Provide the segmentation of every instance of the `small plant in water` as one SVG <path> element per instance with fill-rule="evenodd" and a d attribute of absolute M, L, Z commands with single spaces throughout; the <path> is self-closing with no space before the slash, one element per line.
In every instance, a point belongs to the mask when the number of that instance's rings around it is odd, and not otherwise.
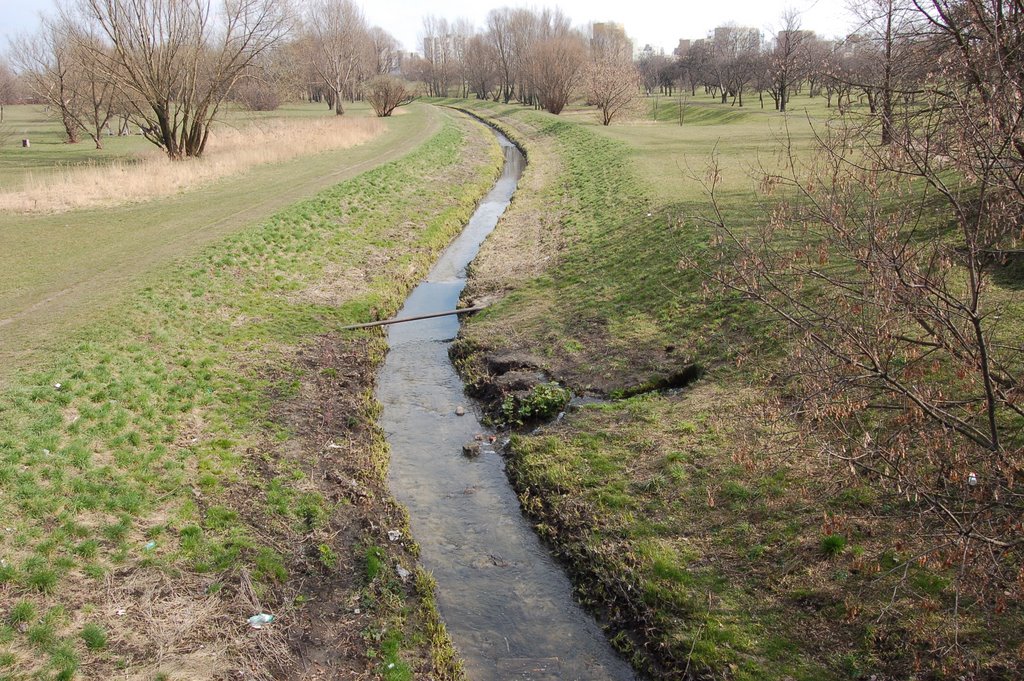
<path fill-rule="evenodd" d="M 509 423 L 522 424 L 528 421 L 551 417 L 559 412 L 571 399 L 570 391 L 562 387 L 557 383 L 552 382 L 536 385 L 525 398 L 510 394 L 504 398 L 501 405 L 501 413 L 504 420 Z"/>

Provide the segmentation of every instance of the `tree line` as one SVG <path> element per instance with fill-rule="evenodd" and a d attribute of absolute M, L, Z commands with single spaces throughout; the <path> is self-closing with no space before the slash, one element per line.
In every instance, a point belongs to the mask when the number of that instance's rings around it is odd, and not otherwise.
<path fill-rule="evenodd" d="M 485 30 L 477 30 L 467 22 L 427 17 L 424 21 L 423 56 L 403 53 L 399 42 L 383 28 L 370 25 L 355 0 L 311 0 L 293 9 L 278 0 L 71 0 L 43 19 L 37 32 L 14 39 L 7 59 L 0 62 L 0 104 L 29 100 L 41 103 L 62 126 L 69 144 L 87 137 L 100 149 L 106 135 L 139 132 L 175 160 L 203 155 L 213 122 L 226 102 L 234 101 L 254 110 L 270 110 L 289 98 L 321 102 L 343 116 L 346 102 L 365 98 L 382 117 L 411 100 L 420 89 L 430 95 L 462 94 L 528 103 L 558 113 L 586 84 L 589 100 L 599 105 L 606 123 L 634 99 L 640 85 L 628 41 L 620 28 L 612 40 L 574 28 L 560 11 L 503 9 L 490 12 Z"/>
<path fill-rule="evenodd" d="M 634 105 L 639 93 L 703 92 L 739 107 L 753 94 L 764 108 L 766 94 L 777 110 L 786 111 L 793 94 L 822 95 L 842 113 L 851 108 L 854 97 L 866 100 L 872 114 L 880 112 L 885 136 L 895 101 L 921 76 L 910 4 L 896 0 L 881 0 L 861 6 L 861 30 L 842 40 L 824 40 L 801 28 L 798 13 L 784 13 L 779 29 L 767 41 L 758 30 L 731 25 L 719 27 L 706 40 L 682 41 L 671 57 L 647 47 L 634 58 L 632 43 L 620 25 L 599 22 L 576 28 L 560 10 L 492 9 L 481 28 L 467 21 L 425 16 L 419 54 L 403 52 L 400 43 L 382 27 L 370 25 L 355 0 L 310 0 L 293 10 L 279 0 L 70 0 L 53 15 L 44 17 L 38 32 L 13 40 L 9 64 L 0 62 L 0 107 L 20 94 L 46 105 L 72 144 L 85 135 L 99 148 L 105 135 L 139 131 L 174 159 L 202 155 L 212 122 L 228 99 L 255 110 L 271 110 L 285 100 L 305 99 L 322 103 L 343 116 L 346 102 L 366 97 L 382 117 L 416 95 L 473 97 L 532 105 L 558 115 L 575 97 L 599 108 L 604 125 Z"/>

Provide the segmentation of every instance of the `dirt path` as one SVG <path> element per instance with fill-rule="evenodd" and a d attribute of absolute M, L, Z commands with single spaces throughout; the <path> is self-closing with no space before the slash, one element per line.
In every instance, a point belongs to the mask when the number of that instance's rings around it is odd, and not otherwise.
<path fill-rule="evenodd" d="M 6 216 L 0 220 L 0 387 L 15 372 L 27 366 L 58 338 L 65 337 L 114 302 L 130 286 L 167 262 L 195 252 L 207 244 L 255 222 L 318 191 L 407 154 L 435 134 L 441 125 L 434 107 L 413 106 L 407 115 L 389 121 L 389 131 L 366 145 L 259 168 L 240 176 L 166 199 L 113 209 L 81 211 L 54 216 Z"/>

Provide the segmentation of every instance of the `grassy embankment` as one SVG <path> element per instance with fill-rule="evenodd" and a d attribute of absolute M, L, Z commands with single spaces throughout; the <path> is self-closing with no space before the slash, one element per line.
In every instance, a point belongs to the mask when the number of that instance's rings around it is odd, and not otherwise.
<path fill-rule="evenodd" d="M 506 126 L 528 147 L 531 163 L 516 201 L 474 264 L 468 297 L 502 299 L 467 323 L 461 343 L 464 373 L 479 380 L 485 372 L 484 356 L 505 350 L 532 351 L 549 374 L 578 391 L 614 396 L 699 365 L 705 376 L 682 392 L 652 392 L 579 409 L 535 434 L 514 436 L 509 453 L 509 473 L 538 529 L 571 567 L 580 599 L 608 621 L 615 643 L 639 668 L 658 678 L 806 679 L 943 676 L 943 658 L 935 643 L 950 639 L 951 570 L 941 565 L 910 563 L 904 588 L 893 590 L 919 540 L 883 518 L 897 501 L 883 498 L 796 443 L 783 424 L 770 427 L 755 415 L 770 395 L 771 375 L 785 364 L 785 334 L 754 306 L 724 295 L 705 296 L 701 273 L 678 266 L 681 260 L 706 253 L 709 235 L 697 217 L 709 211 L 698 178 L 713 152 L 719 155 L 725 216 L 734 225 L 751 224 L 766 213 L 754 194 L 757 164 L 772 165 L 786 126 L 797 153 L 811 154 L 813 135 L 804 111 L 788 119 L 754 109 L 743 111 L 705 103 L 688 104 L 688 123 L 640 121 L 600 128 L 589 111 L 569 111 L 559 117 L 489 103 L 463 103 Z M 1020 612 L 991 615 L 969 607 L 961 612 L 959 653 L 975 659 L 985 676 L 1005 678 L 1022 665 Z M 825 111 L 818 99 L 810 119 L 820 124 Z"/>
<path fill-rule="evenodd" d="M 438 130 L 437 116 L 430 108 L 414 106 L 405 114 L 387 120 L 385 132 L 369 142 L 347 149 L 336 149 L 286 161 L 255 166 L 236 176 L 222 178 L 184 192 L 139 203 L 56 214 L 5 214 L 0 220 L 0 242 L 3 246 L 3 265 L 0 269 L 0 386 L 17 369 L 52 347 L 54 340 L 90 321 L 110 305 L 144 273 L 172 259 L 193 254 L 208 243 L 268 217 L 276 211 L 414 149 Z M 129 162 L 139 151 L 140 138 L 114 138 L 103 151 L 62 144 L 57 130 L 35 107 L 9 107 L 8 116 L 22 116 L 45 131 L 37 134 L 29 151 L 12 146 L 0 149 L 0 182 L 13 181 L 30 173 L 51 172 L 57 167 Z M 282 120 L 326 115 L 322 109 L 301 105 L 279 113 Z M 366 110 L 352 112 L 357 116 L 367 115 Z"/>
<path fill-rule="evenodd" d="M 139 278 L 120 302 L 58 341 L 0 395 L 0 678 L 186 678 L 298 676 L 323 670 L 393 679 L 457 677 L 459 668 L 430 602 L 430 578 L 414 568 L 415 547 L 386 488 L 387 447 L 374 422 L 373 373 L 385 347 L 380 331 L 338 334 L 336 326 L 392 313 L 435 255 L 464 222 L 500 167 L 500 152 L 485 130 L 444 117 L 442 130 L 406 157 L 359 175 Z M 248 628 L 246 618 L 263 609 L 280 619 L 261 631 Z"/>

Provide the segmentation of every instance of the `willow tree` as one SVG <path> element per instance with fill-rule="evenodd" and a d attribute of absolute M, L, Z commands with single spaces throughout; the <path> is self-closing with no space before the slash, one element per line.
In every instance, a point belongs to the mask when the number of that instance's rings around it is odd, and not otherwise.
<path fill-rule="evenodd" d="M 96 24 L 109 49 L 96 54 L 119 87 L 147 139 L 161 148 L 174 160 L 202 156 L 212 124 L 231 89 L 255 60 L 283 36 L 286 22 L 285 5 L 277 0 L 224 0 L 215 6 L 213 0 L 80 0 L 85 17 Z"/>

